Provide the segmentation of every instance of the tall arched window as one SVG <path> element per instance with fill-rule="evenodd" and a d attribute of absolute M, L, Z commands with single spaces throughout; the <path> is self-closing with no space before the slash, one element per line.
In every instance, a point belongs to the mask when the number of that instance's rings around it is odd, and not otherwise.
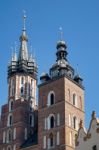
<path fill-rule="evenodd" d="M 54 124 L 55 120 L 54 122 L 54 116 L 51 116 L 50 121 L 50 128 L 54 128 Z"/>
<path fill-rule="evenodd" d="M 52 90 L 48 95 L 48 106 L 53 105 L 55 102 L 55 94 Z"/>
<path fill-rule="evenodd" d="M 24 96 L 24 77 L 21 77 L 20 86 L 20 95 L 23 96 Z"/>
<path fill-rule="evenodd" d="M 53 105 L 54 103 L 54 95 L 55 94 L 51 93 L 50 98 L 50 105 Z"/>
<path fill-rule="evenodd" d="M 12 141 L 12 130 L 10 128 L 7 132 L 7 139 L 8 143 Z"/>
<path fill-rule="evenodd" d="M 11 146 L 9 146 L 8 145 L 7 150 L 12 150 Z"/>
<path fill-rule="evenodd" d="M 49 136 L 49 147 L 52 148 L 54 147 L 54 138 L 52 132 Z"/>
<path fill-rule="evenodd" d="M 74 116 L 73 119 L 73 128 L 77 130 L 78 128 L 78 121 L 76 116 Z"/>
<path fill-rule="evenodd" d="M 21 85 L 25 84 L 24 83 L 24 77 L 21 77 Z"/>
<path fill-rule="evenodd" d="M 12 126 L 13 121 L 12 114 L 9 114 L 8 116 L 8 120 L 7 124 L 8 126 Z"/>
<path fill-rule="evenodd" d="M 25 95 L 24 94 L 24 89 L 22 85 L 21 89 L 20 93 L 21 91 L 21 96 Z"/>
<path fill-rule="evenodd" d="M 73 105 L 76 106 L 77 106 L 77 96 L 74 92 L 73 97 Z"/>
<path fill-rule="evenodd" d="M 55 118 L 54 114 L 50 114 L 47 119 L 47 125 L 48 129 L 54 128 L 55 126 Z"/>
<path fill-rule="evenodd" d="M 31 114 L 29 116 L 29 123 L 32 128 L 34 125 L 34 116 L 35 115 Z"/>

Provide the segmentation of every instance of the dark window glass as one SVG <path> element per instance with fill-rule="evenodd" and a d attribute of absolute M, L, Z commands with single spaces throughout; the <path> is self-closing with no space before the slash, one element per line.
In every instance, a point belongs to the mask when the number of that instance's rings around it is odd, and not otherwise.
<path fill-rule="evenodd" d="M 24 78 L 22 76 L 21 80 L 21 84 L 24 84 Z"/>
<path fill-rule="evenodd" d="M 54 103 L 54 96 L 53 92 L 50 96 L 50 105 L 53 105 Z"/>
<path fill-rule="evenodd" d="M 11 110 L 13 110 L 13 100 L 11 103 Z"/>
<path fill-rule="evenodd" d="M 54 128 L 54 117 L 52 116 L 50 120 L 50 127 L 53 128 Z"/>
<path fill-rule="evenodd" d="M 76 128 L 76 117 L 74 117 L 73 120 L 73 126 L 75 130 Z"/>
<path fill-rule="evenodd" d="M 54 140 L 52 132 L 49 137 L 50 139 L 50 147 L 53 147 L 54 145 Z"/>
<path fill-rule="evenodd" d="M 9 119 L 9 125 L 12 125 L 12 114 Z"/>
<path fill-rule="evenodd" d="M 97 146 L 95 144 L 92 149 L 93 150 L 97 150 Z"/>
<path fill-rule="evenodd" d="M 23 87 L 21 87 L 21 96 L 23 96 L 23 91 L 24 93 L 23 88 Z"/>
<path fill-rule="evenodd" d="M 76 97 L 75 93 L 74 95 L 73 93 L 73 105 L 75 105 Z"/>

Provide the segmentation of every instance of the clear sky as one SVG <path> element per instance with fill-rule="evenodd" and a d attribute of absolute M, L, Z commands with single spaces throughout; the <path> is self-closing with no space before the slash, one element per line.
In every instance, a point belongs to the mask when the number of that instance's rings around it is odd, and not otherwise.
<path fill-rule="evenodd" d="M 62 26 L 64 34 L 62 38 L 66 41 L 68 48 L 68 60 L 75 69 L 78 63 L 79 73 L 84 80 L 85 94 L 85 101 L 86 123 L 88 124 L 92 110 L 96 110 L 98 118 L 99 116 L 99 0 L 0 0 L 0 106 L 7 102 L 7 66 L 9 61 L 11 57 L 12 52 L 11 47 L 15 47 L 15 41 L 17 44 L 17 54 L 19 49 L 19 37 L 21 34 L 23 21 L 22 23 L 22 11 L 26 9 L 27 20 L 26 24 L 27 32 L 29 40 L 28 45 L 29 43 L 29 50 L 32 45 L 38 64 L 39 68 L 39 72 L 38 77 L 39 78 L 41 73 L 46 71 L 47 72 L 56 59 L 55 53 L 56 51 L 56 43 L 59 39 L 59 27 Z"/>

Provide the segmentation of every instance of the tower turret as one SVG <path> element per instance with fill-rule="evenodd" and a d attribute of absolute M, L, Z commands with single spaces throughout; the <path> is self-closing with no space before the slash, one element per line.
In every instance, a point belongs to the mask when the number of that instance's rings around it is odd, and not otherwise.
<path fill-rule="evenodd" d="M 67 55 L 68 55 L 66 42 L 62 39 L 62 37 L 61 38 L 57 43 L 56 48 L 57 49 L 56 54 L 56 63 L 52 65 L 51 69 L 50 70 L 50 74 L 51 78 L 63 75 L 66 75 L 73 79 L 74 74 L 74 70 L 69 63 L 67 59 Z M 61 35 L 62 36 L 62 32 L 60 33 Z"/>
<path fill-rule="evenodd" d="M 9 92 L 8 97 L 9 95 L 9 100 L 13 97 L 15 100 L 21 98 L 28 100 L 30 100 L 31 98 L 33 106 L 36 104 L 36 90 L 37 72 L 38 69 L 36 61 L 32 56 L 32 54 L 29 54 L 28 45 L 28 40 L 26 32 L 26 15 L 24 15 L 23 18 L 24 23 L 23 24 L 22 35 L 20 37 L 20 47 L 18 56 L 17 58 L 16 53 L 13 55 L 10 63 L 8 67 L 8 78 L 9 88 Z"/>

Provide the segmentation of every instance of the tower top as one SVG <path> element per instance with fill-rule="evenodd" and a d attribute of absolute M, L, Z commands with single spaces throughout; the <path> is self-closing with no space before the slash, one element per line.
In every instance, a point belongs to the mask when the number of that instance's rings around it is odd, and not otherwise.
<path fill-rule="evenodd" d="M 29 54 L 28 43 L 27 44 L 28 40 L 26 32 L 26 15 L 24 10 L 23 21 L 23 26 L 22 33 L 20 37 L 20 47 L 19 52 L 18 59 L 12 59 L 10 65 L 8 67 L 8 77 L 14 73 L 24 73 L 31 74 L 31 75 L 35 77 L 33 78 L 37 78 L 37 71 L 38 69 L 37 64 L 35 60 L 32 56 L 32 54 Z M 17 58 L 16 56 L 15 54 L 15 58 Z"/>

